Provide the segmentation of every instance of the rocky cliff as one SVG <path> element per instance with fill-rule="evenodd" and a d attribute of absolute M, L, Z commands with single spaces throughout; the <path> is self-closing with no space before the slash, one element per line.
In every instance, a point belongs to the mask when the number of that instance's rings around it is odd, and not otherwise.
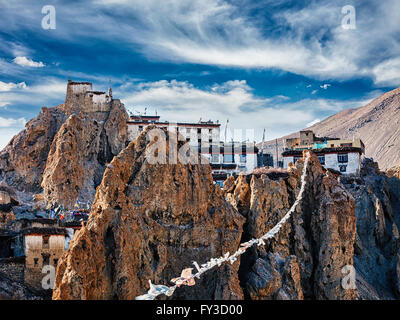
<path fill-rule="evenodd" d="M 78 115 L 72 113 L 62 125 L 53 139 L 44 170 L 42 184 L 44 195 L 48 202 L 55 202 L 71 208 L 77 200 L 84 202 L 94 199 L 95 187 L 100 184 L 106 164 L 124 147 L 127 138 L 126 113 L 123 107 L 119 102 L 114 100 L 109 114 L 102 119 L 83 112 Z"/>
<path fill-rule="evenodd" d="M 306 182 L 305 196 L 291 218 L 274 240 L 263 247 L 258 247 L 247 252 L 242 258 L 239 273 L 241 282 L 246 297 L 253 299 L 355 299 L 356 294 L 355 290 L 343 288 L 341 284 L 343 278 L 342 267 L 353 264 L 353 247 L 356 231 L 355 204 L 353 198 L 339 182 L 336 177 L 323 169 L 316 157 L 312 156 Z M 302 163 L 301 161 L 286 174 L 266 174 L 239 177 L 234 186 L 227 190 L 227 198 L 246 218 L 243 239 L 257 238 L 277 224 L 293 203 L 299 188 Z"/>
<path fill-rule="evenodd" d="M 341 181 L 349 192 L 353 195 L 356 201 L 357 233 L 354 245 L 355 249 L 354 264 L 357 274 L 357 290 L 359 299 L 400 299 L 400 241 L 399 237 L 400 217 L 400 179 L 394 176 L 390 177 L 380 171 L 376 163 L 366 159 L 364 162 L 360 177 L 342 177 Z"/>
<path fill-rule="evenodd" d="M 148 290 L 148 278 L 154 283 L 170 284 L 169 280 L 179 275 L 182 269 L 192 266 L 192 260 L 203 263 L 228 251 L 232 253 L 238 248 L 239 243 L 260 236 L 272 228 L 290 208 L 299 190 L 302 160 L 288 173 L 272 177 L 265 176 L 241 176 L 235 181 L 231 179 L 226 182 L 225 195 L 212 182 L 209 165 L 149 165 L 144 158 L 149 145 L 144 133 L 114 159 L 106 170 L 101 184 L 98 189 L 87 226 L 79 231 L 72 241 L 69 250 L 59 262 L 53 299 L 132 299 Z M 317 158 L 313 155 L 308 172 L 305 196 L 292 218 L 275 239 L 263 247 L 249 251 L 239 263 L 223 265 L 204 275 L 194 287 L 180 287 L 174 294 L 173 299 L 239 299 L 245 297 L 253 299 L 356 299 L 356 291 L 351 289 L 346 290 L 341 286 L 342 268 L 347 265 L 353 265 L 353 248 L 356 224 L 354 199 L 338 181 L 337 177 L 324 171 Z"/>
<path fill-rule="evenodd" d="M 400 165 L 390 168 L 387 172 L 387 175 L 390 177 L 396 177 L 400 179 Z"/>
<path fill-rule="evenodd" d="M 222 191 L 213 184 L 211 170 L 208 165 L 158 164 L 151 165 L 146 160 L 146 154 L 151 146 L 145 138 L 150 126 L 135 141 L 130 143 L 109 165 L 98 188 L 87 225 L 76 234 L 70 244 L 69 250 L 59 262 L 53 299 L 132 299 L 148 290 L 148 280 L 158 283 L 168 284 L 170 279 L 180 275 L 181 269 L 192 266 L 193 259 L 201 263 L 212 257 L 221 255 L 227 251 L 233 252 L 240 243 L 244 219 L 224 198 Z M 243 295 L 238 278 L 238 264 L 217 268 L 206 275 L 192 288 L 179 288 L 173 296 L 178 299 L 242 299 Z"/>
<path fill-rule="evenodd" d="M 21 192 L 35 194 L 43 192 L 48 202 L 53 201 L 68 208 L 78 200 L 93 200 L 95 188 L 100 182 L 106 165 L 126 144 L 128 115 L 119 100 L 111 100 L 105 103 L 101 112 L 94 112 L 92 108 L 88 107 L 90 101 L 77 108 L 75 100 L 67 96 L 65 103 L 53 108 L 43 107 L 39 115 L 26 124 L 26 128 L 13 138 L 9 143 L 0 153 L 0 179 L 8 185 Z M 77 99 L 85 93 L 72 94 L 69 81 L 67 92 Z"/>

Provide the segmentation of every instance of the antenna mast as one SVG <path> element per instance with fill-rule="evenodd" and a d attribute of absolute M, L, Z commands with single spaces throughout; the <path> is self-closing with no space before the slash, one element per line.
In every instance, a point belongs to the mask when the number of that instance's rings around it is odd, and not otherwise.
<path fill-rule="evenodd" d="M 227 140 L 227 128 L 229 121 L 229 119 L 227 119 L 225 127 L 224 140 L 225 144 Z"/>
<path fill-rule="evenodd" d="M 263 132 L 262 142 L 261 151 L 261 156 L 262 160 L 261 161 L 262 163 L 261 167 L 264 167 L 264 148 L 265 136 L 266 130 L 264 127 Z"/>

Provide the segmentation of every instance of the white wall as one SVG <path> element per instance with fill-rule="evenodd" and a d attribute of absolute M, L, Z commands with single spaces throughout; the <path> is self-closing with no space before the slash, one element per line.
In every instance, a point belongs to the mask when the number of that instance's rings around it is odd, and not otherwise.
<path fill-rule="evenodd" d="M 51 235 L 49 238 L 49 248 L 52 249 L 64 249 L 65 247 L 65 236 L 63 235 Z"/>
<path fill-rule="evenodd" d="M 283 157 L 283 168 L 287 169 L 289 165 L 289 163 L 292 163 L 293 165 L 294 161 L 294 157 L 292 156 L 285 157 L 287 156 Z"/>
<path fill-rule="evenodd" d="M 81 93 L 85 93 L 87 91 L 92 91 L 92 85 L 86 84 L 71 84 L 70 87 L 73 93 L 76 94 Z"/>
<path fill-rule="evenodd" d="M 348 154 L 348 162 L 343 164 L 338 162 L 338 154 L 336 153 L 331 153 L 325 154 L 325 163 L 324 167 L 327 168 L 333 169 L 340 172 L 340 168 L 339 165 L 346 165 L 346 172 L 342 172 L 342 174 L 356 174 L 359 172 L 361 164 L 361 156 L 356 152 L 351 152 L 349 153 Z M 289 162 L 294 163 L 294 159 L 293 155 L 288 157 L 284 157 L 284 168 L 288 168 L 288 164 L 291 163 Z"/>
<path fill-rule="evenodd" d="M 354 174 L 358 173 L 360 169 L 361 159 L 359 153 L 355 152 L 352 152 L 348 153 L 348 162 L 343 164 L 338 162 L 338 155 L 337 153 L 327 154 L 325 156 L 325 167 L 340 171 L 340 165 L 346 165 L 346 172 L 341 172 L 344 174 Z"/>
<path fill-rule="evenodd" d="M 30 251 L 35 250 L 41 250 L 42 248 L 42 242 L 43 244 L 42 236 L 40 235 L 26 235 L 25 238 L 25 254 Z"/>
<path fill-rule="evenodd" d="M 97 105 L 101 105 L 106 103 L 107 101 L 105 92 L 104 94 L 93 94 L 93 97 L 92 98 L 93 104 Z"/>

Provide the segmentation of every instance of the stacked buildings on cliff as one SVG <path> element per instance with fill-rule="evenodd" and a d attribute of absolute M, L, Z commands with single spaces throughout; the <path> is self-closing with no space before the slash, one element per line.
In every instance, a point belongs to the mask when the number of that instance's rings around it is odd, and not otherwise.
<path fill-rule="evenodd" d="M 311 150 L 318 156 L 321 163 L 324 167 L 338 171 L 343 174 L 358 174 L 360 170 L 361 165 L 365 152 L 365 148 L 364 144 L 360 139 L 344 140 L 338 138 L 318 137 L 311 130 L 307 130 L 303 131 L 300 131 L 300 136 L 297 138 L 286 139 L 285 150 L 282 154 L 284 161 L 284 168 L 288 168 L 290 163 L 295 164 L 298 159 L 302 157 L 303 150 Z"/>
<path fill-rule="evenodd" d="M 131 142 L 143 131 L 145 127 L 151 125 L 171 131 L 175 129 L 181 140 L 185 141 L 194 149 L 209 161 L 215 182 L 222 186 L 224 180 L 231 175 L 236 175 L 242 172 L 250 172 L 257 167 L 258 157 L 257 159 L 258 150 L 254 142 L 233 142 L 225 143 L 220 140 L 220 123 L 211 121 L 185 122 L 172 123 L 167 121 L 160 121 L 160 116 L 132 115 L 128 123 L 128 137 Z"/>

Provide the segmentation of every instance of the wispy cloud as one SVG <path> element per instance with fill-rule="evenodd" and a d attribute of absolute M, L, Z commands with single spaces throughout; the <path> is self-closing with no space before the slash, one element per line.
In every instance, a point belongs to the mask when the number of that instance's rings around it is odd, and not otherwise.
<path fill-rule="evenodd" d="M 282 6 L 282 2 L 265 1 L 254 10 L 246 9 L 256 7 L 253 1 L 193 0 L 189 2 L 177 0 L 139 0 L 135 1 L 119 0 L 98 0 L 90 4 L 90 10 L 87 10 L 88 3 L 76 3 L 72 6 L 59 3 L 56 8 L 64 13 L 58 16 L 57 32 L 45 35 L 72 42 L 89 38 L 96 38 L 115 43 L 123 44 L 134 51 L 139 49 L 148 59 L 166 62 L 202 64 L 222 67 L 276 69 L 319 79 L 348 79 L 356 77 L 371 77 L 380 86 L 388 76 L 391 84 L 397 84 L 397 78 L 389 75 L 385 68 L 385 63 L 393 63 L 400 50 L 398 14 L 400 10 L 400 2 L 396 0 L 377 1 L 369 0 L 356 4 L 357 30 L 344 30 L 341 25 L 343 0 L 335 0 L 307 1 L 299 10 L 299 5 L 293 5 L 294 1 L 288 1 L 288 6 Z M 31 27 L 35 21 L 26 3 L 16 2 L 8 5 L 18 17 L 14 17 L 15 24 L 6 16 L 0 27 L 15 29 L 22 26 Z M 387 76 L 377 75 L 383 69 Z"/>
<path fill-rule="evenodd" d="M 373 68 L 373 73 L 375 78 L 375 82 L 379 84 L 386 85 L 392 85 L 396 86 L 400 84 L 400 58 L 398 57 L 396 58 L 387 60 L 377 65 Z"/>
<path fill-rule="evenodd" d="M 25 82 L 16 83 L 12 83 L 12 82 L 7 83 L 0 81 L 0 92 L 5 92 L 10 91 L 14 89 L 24 89 L 27 87 Z"/>
<path fill-rule="evenodd" d="M 21 66 L 26 67 L 40 68 L 45 66 L 46 65 L 42 62 L 36 62 L 24 56 L 19 56 L 15 58 L 14 57 L 13 62 Z"/>
<path fill-rule="evenodd" d="M 26 120 L 23 118 L 16 119 L 10 118 L 6 118 L 0 117 L 0 128 L 22 128 L 26 124 Z"/>
<path fill-rule="evenodd" d="M 146 106 L 148 112 L 155 113 L 156 109 L 161 118 L 171 121 L 197 121 L 201 118 L 203 120 L 218 120 L 223 124 L 228 117 L 231 128 L 244 129 L 255 129 L 255 139 L 260 140 L 263 128 L 267 128 L 268 132 L 274 134 L 268 138 L 279 137 L 308 126 L 316 120 L 320 121 L 318 115 L 322 114 L 329 115 L 347 108 L 352 108 L 361 106 L 370 100 L 372 96 L 364 97 L 366 99 L 346 101 L 327 99 L 305 99 L 293 102 L 285 96 L 259 97 L 255 95 L 252 88 L 243 80 L 230 81 L 201 89 L 188 82 L 171 81 L 161 80 L 163 81 L 140 83 L 129 87 L 129 90 L 119 92 L 122 101 L 130 111 L 143 111 Z"/>

